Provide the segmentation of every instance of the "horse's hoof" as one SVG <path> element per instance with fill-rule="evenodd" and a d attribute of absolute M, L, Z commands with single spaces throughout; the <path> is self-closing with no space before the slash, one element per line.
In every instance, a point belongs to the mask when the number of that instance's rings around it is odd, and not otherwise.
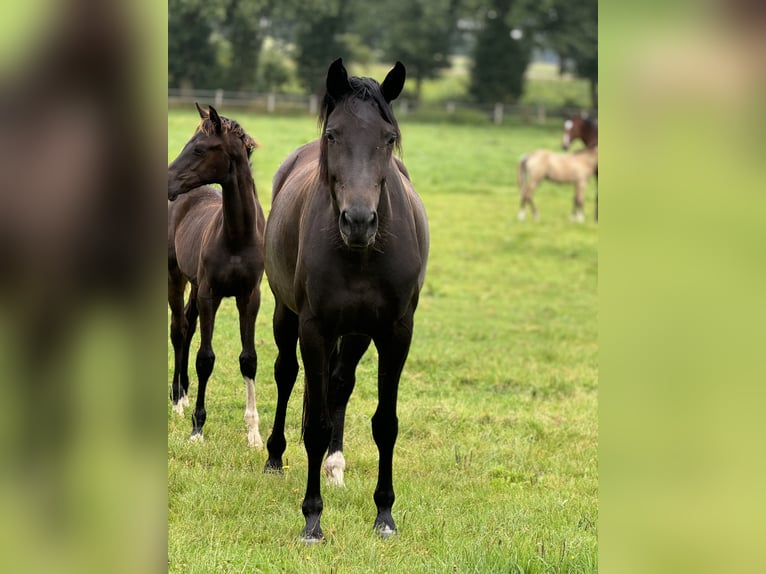
<path fill-rule="evenodd" d="M 380 524 L 375 527 L 375 531 L 382 539 L 386 540 L 397 534 L 397 530 L 385 524 Z"/>
<path fill-rule="evenodd" d="M 248 431 L 248 446 L 259 449 L 263 448 L 263 443 L 262 439 L 260 435 L 257 431 Z"/>
<path fill-rule="evenodd" d="M 189 440 L 192 442 L 204 442 L 204 437 L 202 433 L 202 431 L 193 431 L 191 435 Z"/>
<path fill-rule="evenodd" d="M 267 460 L 263 469 L 264 474 L 283 474 L 283 466 L 280 460 L 279 462 Z"/>
<path fill-rule="evenodd" d="M 526 213 L 522 211 L 520 211 L 517 216 L 519 222 L 520 221 L 525 221 L 526 217 Z"/>
<path fill-rule="evenodd" d="M 301 536 L 301 542 L 307 546 L 311 546 L 325 542 L 325 538 L 323 536 L 319 537 L 307 536 Z"/>
<path fill-rule="evenodd" d="M 183 400 L 182 399 L 177 402 L 173 404 L 172 408 L 173 412 L 181 416 L 183 416 L 184 412 Z"/>

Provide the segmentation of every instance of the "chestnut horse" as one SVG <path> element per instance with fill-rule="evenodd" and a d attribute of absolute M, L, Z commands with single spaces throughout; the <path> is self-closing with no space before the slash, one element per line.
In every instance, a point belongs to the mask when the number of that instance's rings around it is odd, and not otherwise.
<path fill-rule="evenodd" d="M 568 116 L 564 123 L 564 132 L 562 138 L 562 148 L 566 151 L 575 140 L 580 139 L 588 149 L 598 146 L 598 120 L 590 117 L 584 112 Z M 596 188 L 595 203 L 595 220 L 598 221 L 598 191 Z M 596 167 L 595 175 L 596 181 L 596 185 L 598 188 L 598 171 Z"/>
<path fill-rule="evenodd" d="M 424 279 L 429 248 L 429 233 L 425 210 L 401 161 L 392 154 L 400 145 L 400 129 L 389 104 L 402 92 L 406 68 L 398 61 L 381 84 L 370 78 L 349 77 L 340 58 L 329 66 L 321 115 L 322 131 L 320 139 L 302 146 L 284 160 L 273 179 L 272 206 L 266 230 L 266 271 L 275 299 L 274 334 L 279 353 L 274 366 L 278 398 L 273 430 L 267 444 L 269 456 L 264 471 L 281 471 L 285 444 L 284 427 L 287 404 L 297 375 L 296 341 L 300 346 L 305 375 L 303 439 L 308 459 L 308 478 L 302 509 L 306 521 L 302 540 L 315 543 L 324 537 L 319 523 L 323 505 L 320 488 L 323 455 L 328 453 L 324 468 L 331 482 L 342 483 L 345 464 L 342 449 L 346 405 L 355 384 L 355 368 L 372 340 L 378 351 L 378 406 L 372 418 L 372 431 L 379 453 L 378 482 L 373 496 L 378 510 L 373 529 L 385 539 L 396 531 L 391 509 L 395 498 L 392 480 L 392 458 L 398 431 L 396 408 L 399 381 L 409 350 L 413 329 L 413 318 Z"/>
<path fill-rule="evenodd" d="M 199 314 L 201 342 L 195 361 L 199 385 L 192 421 L 192 439 L 203 439 L 202 430 L 206 419 L 205 391 L 215 360 L 212 344 L 215 316 L 223 297 L 235 297 L 239 315 L 241 343 L 240 370 L 245 382 L 246 394 L 245 418 L 250 446 L 261 447 L 263 443 L 259 432 L 254 383 L 257 366 L 257 357 L 254 344 L 255 321 L 260 304 L 260 285 L 264 269 L 263 241 L 265 226 L 264 214 L 258 200 L 250 165 L 250 157 L 257 144 L 237 122 L 219 115 L 211 105 L 207 113 L 197 105 L 201 122 L 192 137 L 168 169 L 168 299 L 171 310 L 171 338 L 176 356 L 171 397 L 176 412 L 183 415 L 183 405 L 188 403 L 188 368 L 189 350 Z M 184 310 L 183 299 L 186 283 L 191 283 L 190 298 Z M 212 183 L 221 184 L 221 190 L 206 186 Z"/>

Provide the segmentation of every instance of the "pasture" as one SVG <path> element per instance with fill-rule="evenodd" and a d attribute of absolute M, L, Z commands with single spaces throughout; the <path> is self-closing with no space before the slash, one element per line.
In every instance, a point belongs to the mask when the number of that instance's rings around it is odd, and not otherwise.
<path fill-rule="evenodd" d="M 593 220 L 594 182 L 586 189 L 586 224 L 570 223 L 573 187 L 544 182 L 535 193 L 541 221 L 518 222 L 517 159 L 536 148 L 559 149 L 562 128 L 425 125 L 401 121 L 403 158 L 428 212 L 432 239 L 429 267 L 415 320 L 414 338 L 398 394 L 399 435 L 394 454 L 395 517 L 400 532 L 384 542 L 372 532 L 378 456 L 369 422 L 377 404 L 375 348 L 371 347 L 359 365 L 356 388 L 349 403 L 344 451 L 347 463 L 344 489 L 331 488 L 323 482 L 325 543 L 307 548 L 299 540 L 304 521 L 300 508 L 306 480 L 306 455 L 301 439 L 302 377 L 301 373 L 287 413 L 285 471 L 281 476 L 262 474 L 267 452 L 248 449 L 244 420 L 244 385 L 239 372 L 239 338 L 235 302 L 225 299 L 218 313 L 213 341 L 217 362 L 208 386 L 205 443 L 190 443 L 190 408 L 181 419 L 168 408 L 168 570 L 175 573 L 246 572 L 597 572 L 598 506 L 598 408 L 597 225 Z M 235 119 L 261 144 L 252 157 L 260 204 L 269 212 L 271 178 L 281 160 L 297 146 L 319 135 L 314 118 L 257 116 L 221 108 L 219 112 Z M 271 331 L 273 298 L 264 280 L 262 305 L 256 324 L 256 397 L 264 441 L 270 432 L 277 400 L 272 368 L 276 350 Z M 178 154 L 199 121 L 194 108 L 170 112 L 168 120 L 168 162 Z M 191 404 L 198 388 L 191 358 Z M 167 390 L 172 380 L 173 355 L 169 344 Z M 199 345 L 199 331 L 191 346 L 194 355 Z"/>

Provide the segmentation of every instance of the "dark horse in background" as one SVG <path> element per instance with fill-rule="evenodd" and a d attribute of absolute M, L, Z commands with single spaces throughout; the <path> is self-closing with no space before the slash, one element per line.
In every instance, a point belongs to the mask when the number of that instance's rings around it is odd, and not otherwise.
<path fill-rule="evenodd" d="M 189 350 L 198 315 L 202 339 L 195 363 L 199 385 L 193 417 L 192 439 L 202 439 L 202 429 L 206 419 L 205 390 L 215 362 L 212 344 L 215 316 L 223 297 L 235 297 L 239 315 L 242 351 L 238 360 L 246 388 L 245 419 L 248 431 L 248 445 L 260 447 L 263 443 L 259 433 L 254 384 L 257 362 L 254 341 L 255 322 L 260 303 L 260 285 L 264 269 L 264 213 L 259 203 L 249 161 L 257 142 L 236 122 L 220 115 L 210 105 L 208 113 L 197 106 L 202 121 L 190 140 L 168 169 L 168 299 L 171 310 L 171 340 L 176 354 L 171 396 L 175 412 L 183 413 L 183 405 L 188 403 L 188 368 Z M 183 298 L 187 283 L 191 283 L 189 300 L 184 310 Z M 206 186 L 212 183 L 221 184 L 221 190 Z"/>
<path fill-rule="evenodd" d="M 564 132 L 562 138 L 562 148 L 567 151 L 572 143 L 579 139 L 585 144 L 586 148 L 594 148 L 598 146 L 598 121 L 584 112 L 579 113 L 568 116 L 564 123 Z M 598 190 L 596 190 L 595 203 L 595 220 L 598 221 Z M 595 176 L 597 185 L 598 179 L 598 171 L 596 167 Z"/>
<path fill-rule="evenodd" d="M 398 61 L 381 84 L 370 78 L 349 77 L 340 58 L 329 66 L 321 115 L 322 131 L 320 139 L 295 150 L 280 166 L 274 178 L 272 205 L 266 232 L 266 272 L 275 297 L 274 334 L 278 350 L 275 366 L 278 400 L 273 430 L 267 443 L 269 455 L 265 470 L 281 470 L 286 441 L 284 435 L 286 408 L 298 371 L 296 344 L 299 340 L 305 375 L 303 439 L 308 459 L 308 479 L 302 510 L 306 521 L 302 539 L 308 543 L 323 539 L 319 518 L 324 507 L 319 487 L 323 455 L 329 453 L 324 468 L 331 482 L 341 483 L 345 463 L 342 451 L 345 409 L 354 386 L 356 367 L 372 340 L 378 351 L 378 406 L 372 418 L 372 431 L 379 453 L 378 482 L 373 496 L 378 510 L 373 527 L 384 539 L 394 533 L 392 467 L 393 451 L 398 431 L 396 408 L 399 379 L 408 354 L 413 330 L 413 317 L 424 280 L 429 246 L 429 234 L 425 210 L 401 161 L 393 155 L 402 137 L 390 104 L 401 92 L 405 79 L 405 67 Z"/>

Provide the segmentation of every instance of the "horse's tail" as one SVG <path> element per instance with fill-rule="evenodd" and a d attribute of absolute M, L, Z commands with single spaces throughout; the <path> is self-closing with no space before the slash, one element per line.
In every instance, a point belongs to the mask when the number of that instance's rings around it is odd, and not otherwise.
<path fill-rule="evenodd" d="M 524 154 L 520 159 L 518 164 L 517 175 L 517 181 L 520 195 L 524 196 L 523 195 L 524 187 L 524 183 L 526 179 L 526 164 L 530 154 Z"/>

